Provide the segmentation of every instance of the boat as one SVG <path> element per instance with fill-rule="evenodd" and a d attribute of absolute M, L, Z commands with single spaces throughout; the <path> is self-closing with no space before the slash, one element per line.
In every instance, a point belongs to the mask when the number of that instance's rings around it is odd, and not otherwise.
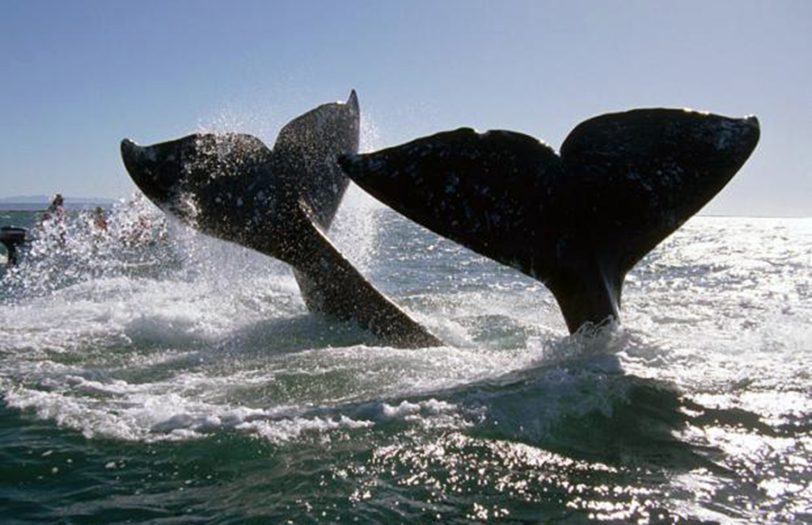
<path fill-rule="evenodd" d="M 26 242 L 27 234 L 27 229 L 11 226 L 4 226 L 0 228 L 0 243 L 4 245 L 7 252 L 6 261 L 6 265 L 15 265 L 18 259 L 18 247 Z"/>

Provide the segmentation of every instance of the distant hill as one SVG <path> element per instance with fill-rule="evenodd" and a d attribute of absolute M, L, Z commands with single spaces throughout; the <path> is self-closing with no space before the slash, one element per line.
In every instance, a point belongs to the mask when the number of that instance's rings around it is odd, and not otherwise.
<path fill-rule="evenodd" d="M 39 195 L 23 196 L 0 197 L 0 210 L 7 211 L 34 211 L 46 209 L 50 203 L 51 196 Z M 67 196 L 65 199 L 65 208 L 69 210 L 81 210 L 92 209 L 98 206 L 109 208 L 117 200 L 108 198 L 94 197 L 73 197 Z"/>

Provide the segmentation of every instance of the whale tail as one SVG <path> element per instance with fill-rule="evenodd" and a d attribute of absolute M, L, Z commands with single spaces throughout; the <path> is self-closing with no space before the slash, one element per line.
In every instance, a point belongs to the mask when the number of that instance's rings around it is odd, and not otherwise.
<path fill-rule="evenodd" d="M 756 117 L 737 119 L 685 110 L 643 109 L 598 116 L 581 123 L 568 135 L 558 156 L 552 148 L 530 136 L 508 131 L 491 131 L 481 134 L 466 128 L 418 139 L 409 143 L 365 155 L 345 155 L 338 160 L 347 175 L 376 198 L 425 227 L 494 260 L 513 267 L 543 282 L 555 295 L 571 333 L 586 323 L 598 324 L 611 317 L 618 320 L 623 281 L 627 272 L 649 251 L 703 207 L 733 177 L 755 148 L 760 134 Z"/>
<path fill-rule="evenodd" d="M 163 210 L 204 233 L 254 249 L 291 265 L 307 306 L 311 310 L 354 321 L 392 344 L 400 346 L 435 346 L 441 343 L 379 292 L 355 270 L 321 232 L 329 228 L 349 181 L 336 163 L 338 154 L 357 152 L 360 114 L 354 90 L 346 103 L 325 104 L 293 120 L 281 130 L 273 150 L 268 149 L 257 137 L 241 134 L 197 134 L 149 146 L 140 146 L 126 139 L 121 142 L 121 153 L 126 169 L 142 192 Z"/>
<path fill-rule="evenodd" d="M 338 154 L 358 152 L 360 115 L 356 93 L 352 91 L 347 102 L 324 104 L 294 119 L 283 127 L 272 150 L 256 137 L 245 134 L 193 134 L 174 140 L 142 147 L 125 138 L 121 144 L 121 153 L 126 169 L 140 190 L 160 208 L 206 234 L 247 246 L 289 263 L 300 259 L 296 244 L 297 231 L 290 224 L 290 217 L 300 213 L 299 204 L 306 206 L 309 218 L 326 231 L 330 226 L 349 182 L 336 162 Z M 302 285 L 303 291 L 315 289 L 312 283 Z M 307 279 L 307 275 L 297 272 L 297 281 Z"/>

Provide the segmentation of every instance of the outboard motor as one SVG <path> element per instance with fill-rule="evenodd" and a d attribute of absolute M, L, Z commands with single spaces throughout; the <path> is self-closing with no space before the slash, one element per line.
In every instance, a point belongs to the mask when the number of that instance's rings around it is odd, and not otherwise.
<path fill-rule="evenodd" d="M 5 247 L 8 253 L 7 260 L 7 265 L 13 265 L 17 263 L 18 257 L 17 247 L 25 242 L 27 233 L 26 229 L 22 228 L 7 226 L 3 226 L 0 230 L 0 241 Z"/>

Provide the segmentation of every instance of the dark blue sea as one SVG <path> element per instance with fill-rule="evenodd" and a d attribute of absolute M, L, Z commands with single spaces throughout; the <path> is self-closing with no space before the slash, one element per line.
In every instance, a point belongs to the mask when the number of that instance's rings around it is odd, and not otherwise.
<path fill-rule="evenodd" d="M 369 279 L 447 343 L 445 347 L 409 350 L 383 346 L 361 329 L 307 312 L 290 270 L 282 263 L 165 221 L 161 212 L 139 198 L 124 199 L 109 210 L 107 231 L 96 229 L 88 213 L 70 212 L 63 223 L 37 227 L 38 213 L 0 211 L 0 223 L 31 227 L 36 237 L 18 268 L 0 271 L 0 518 L 3 524 L 483 523 L 811 523 L 812 512 L 812 219 L 694 218 L 641 262 L 627 278 L 622 309 L 623 322 L 593 335 L 569 336 L 552 295 L 539 283 L 440 238 L 381 207 L 353 187 L 329 236 Z"/>

